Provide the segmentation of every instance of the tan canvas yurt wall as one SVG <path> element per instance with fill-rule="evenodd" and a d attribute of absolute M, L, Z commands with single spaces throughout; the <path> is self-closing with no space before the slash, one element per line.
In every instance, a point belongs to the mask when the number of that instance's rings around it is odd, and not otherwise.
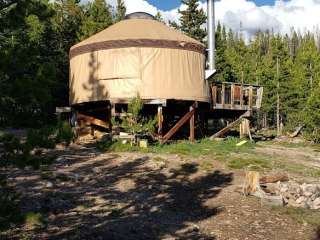
<path fill-rule="evenodd" d="M 209 101 L 209 96 L 208 86 L 204 76 L 205 62 L 205 47 L 199 42 L 155 20 L 139 19 L 131 19 L 122 21 L 72 47 L 70 51 L 70 104 L 75 104 L 96 101 L 131 98 L 139 94 L 142 99 L 165 99 Z"/>

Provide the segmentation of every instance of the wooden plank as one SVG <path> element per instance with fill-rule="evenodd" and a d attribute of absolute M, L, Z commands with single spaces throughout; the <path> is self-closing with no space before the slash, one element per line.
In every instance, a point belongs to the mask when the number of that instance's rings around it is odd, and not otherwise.
<path fill-rule="evenodd" d="M 166 106 L 167 104 L 167 100 L 165 99 L 142 99 L 143 104 L 152 105 L 159 105 Z M 111 102 L 115 104 L 126 104 L 130 103 L 131 99 L 129 98 L 114 98 L 110 99 Z"/>
<path fill-rule="evenodd" d="M 221 101 L 222 109 L 224 107 L 225 103 L 225 85 L 223 82 L 222 86 L 221 95 Z"/>
<path fill-rule="evenodd" d="M 235 91 L 234 90 L 235 86 L 233 83 L 231 86 L 231 107 L 233 110 L 234 104 L 234 95 Z"/>
<path fill-rule="evenodd" d="M 184 124 L 194 115 L 195 111 L 196 104 L 195 102 L 192 106 L 192 111 L 190 111 L 186 114 L 176 123 L 174 127 L 172 127 L 169 131 L 163 138 L 161 141 L 161 144 L 163 144 L 167 142 Z"/>
<path fill-rule="evenodd" d="M 212 140 L 219 137 L 224 135 L 226 133 L 231 130 L 231 128 L 235 127 L 236 125 L 240 124 L 243 118 L 248 116 L 248 112 L 244 113 L 246 114 L 241 115 L 238 119 L 233 122 L 229 124 L 224 128 L 218 132 L 216 133 L 212 136 L 209 138 Z"/>
<path fill-rule="evenodd" d="M 249 88 L 249 102 L 248 106 L 249 104 L 249 109 L 252 110 L 253 106 L 253 88 L 251 85 Z"/>
<path fill-rule="evenodd" d="M 99 119 L 97 119 L 93 117 L 78 113 L 77 115 L 78 121 L 79 121 L 85 124 L 86 125 L 94 125 L 104 128 L 108 129 L 109 128 L 109 124 L 108 123 L 103 121 Z"/>
<path fill-rule="evenodd" d="M 257 89 L 257 97 L 256 108 L 259 109 L 261 108 L 263 95 L 263 89 L 264 91 L 263 87 L 261 87 Z"/>
<path fill-rule="evenodd" d="M 71 107 L 56 107 L 56 113 L 67 113 L 71 112 Z"/>
<path fill-rule="evenodd" d="M 195 114 L 193 114 L 190 119 L 190 141 L 193 142 L 195 141 Z M 194 108 L 193 106 L 190 106 L 189 112 L 192 112 Z"/>
<path fill-rule="evenodd" d="M 241 86 L 240 89 L 240 108 L 244 107 L 243 106 L 244 95 L 243 94 L 244 90 L 243 92 L 243 86 Z"/>

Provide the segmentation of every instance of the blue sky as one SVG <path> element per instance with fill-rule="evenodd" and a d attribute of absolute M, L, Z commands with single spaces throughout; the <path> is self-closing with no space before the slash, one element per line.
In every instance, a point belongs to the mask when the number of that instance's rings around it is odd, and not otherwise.
<path fill-rule="evenodd" d="M 153 5 L 162 10 L 169 10 L 175 8 L 179 6 L 181 2 L 180 0 L 147 0 L 149 3 Z M 255 3 L 260 6 L 263 5 L 270 5 L 274 4 L 274 0 L 254 0 Z"/>
<path fill-rule="evenodd" d="M 286 34 L 290 34 L 293 27 L 303 33 L 307 31 L 317 32 L 320 36 L 320 19 L 319 15 L 320 11 L 320 0 L 233 0 L 215 0 L 216 2 L 215 8 L 216 21 L 220 21 L 223 25 L 236 31 L 241 31 L 248 37 L 254 36 L 256 31 L 262 31 L 271 30 L 278 33 Z M 159 11 L 160 11 L 165 21 L 172 21 L 179 22 L 179 14 L 177 8 L 182 5 L 180 0 L 123 0 L 125 1 L 128 13 L 143 11 L 154 15 Z M 205 11 L 206 4 L 201 4 Z M 116 0 L 107 0 L 112 2 L 116 3 Z M 203 3 L 207 0 L 201 0 Z"/>

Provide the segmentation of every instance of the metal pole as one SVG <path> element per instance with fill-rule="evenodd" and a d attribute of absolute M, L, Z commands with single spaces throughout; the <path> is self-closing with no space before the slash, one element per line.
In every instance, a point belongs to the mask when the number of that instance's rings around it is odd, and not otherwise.
<path fill-rule="evenodd" d="M 208 46 L 209 50 L 208 54 L 209 64 L 209 70 L 215 70 L 215 19 L 214 4 L 214 0 L 207 0 L 207 7 L 208 27 L 207 25 L 208 31 Z"/>

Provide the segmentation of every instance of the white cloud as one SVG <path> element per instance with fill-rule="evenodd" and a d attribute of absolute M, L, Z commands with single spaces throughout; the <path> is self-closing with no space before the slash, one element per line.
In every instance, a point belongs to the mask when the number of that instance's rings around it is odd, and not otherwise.
<path fill-rule="evenodd" d="M 317 27 L 320 25 L 320 0 L 276 0 L 273 5 L 258 6 L 251 0 L 220 0 L 215 3 L 216 22 L 217 20 L 235 31 L 239 31 L 241 25 L 245 35 L 250 36 L 259 30 L 273 30 L 274 32 L 289 33 L 292 27 L 303 32 L 307 30 L 313 31 Z M 143 11 L 155 15 L 159 9 L 149 3 L 145 0 L 124 0 L 128 13 L 139 11 Z M 167 11 L 160 11 L 166 20 L 171 20 L 178 21 L 179 19 L 178 8 Z M 206 1 L 204 0 L 199 1 L 201 7 L 206 11 Z M 116 0 L 105 0 L 115 7 L 116 4 Z M 179 9 L 184 9 L 185 5 L 181 5 Z"/>

